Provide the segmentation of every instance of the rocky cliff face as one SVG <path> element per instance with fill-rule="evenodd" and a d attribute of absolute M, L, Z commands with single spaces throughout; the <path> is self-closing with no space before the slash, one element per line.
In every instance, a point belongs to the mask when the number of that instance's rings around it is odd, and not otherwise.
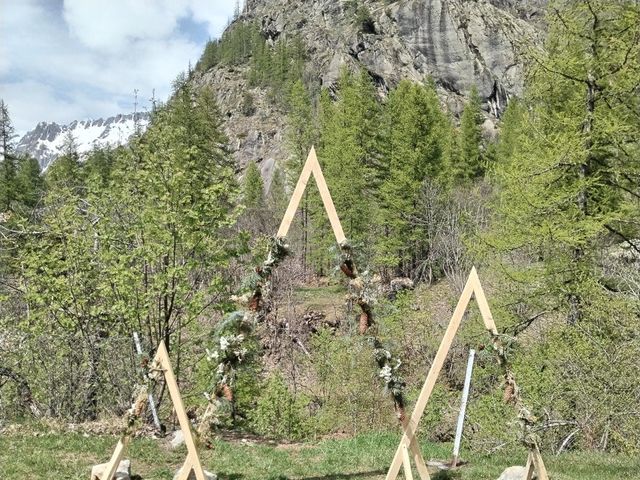
<path fill-rule="evenodd" d="M 329 0 L 247 0 L 245 11 L 237 21 L 250 21 L 259 24 L 264 36 L 272 42 L 297 35 L 304 41 L 309 57 L 307 75 L 332 90 L 342 68 L 366 68 L 383 96 L 404 77 L 419 82 L 432 77 L 443 102 L 452 112 L 459 113 L 466 97 L 475 85 L 483 99 L 487 118 L 486 130 L 493 129 L 510 96 L 521 94 L 523 87 L 523 64 L 519 53 L 524 46 L 540 41 L 543 12 L 546 0 L 403 0 L 394 2 L 374 0 L 356 2 Z M 267 99 L 266 92 L 248 87 L 242 68 L 217 67 L 199 77 L 196 81 L 212 85 L 217 92 L 221 107 L 227 116 L 227 130 L 234 153 L 242 166 L 251 159 L 259 162 L 268 181 L 275 162 L 283 160 L 286 153 L 282 143 L 285 126 L 283 115 Z M 242 96 L 248 90 L 255 99 L 255 112 L 250 117 L 241 113 Z M 366 24 L 356 18 L 354 3 L 366 5 L 369 15 Z"/>

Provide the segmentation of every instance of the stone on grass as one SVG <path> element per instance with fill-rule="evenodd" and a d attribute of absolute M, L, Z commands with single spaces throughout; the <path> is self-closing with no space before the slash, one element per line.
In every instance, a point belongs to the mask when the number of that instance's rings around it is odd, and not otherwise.
<path fill-rule="evenodd" d="M 115 480 L 130 480 L 130 460 L 122 460 L 118 466 L 118 467 L 113 478 Z M 96 479 L 100 480 L 107 466 L 107 463 L 95 465 L 92 469 L 91 474 L 91 480 L 95 480 Z"/>
<path fill-rule="evenodd" d="M 525 480 L 526 476 L 526 468 L 522 466 L 513 466 L 506 468 L 498 479 L 499 480 Z M 534 479 L 536 478 L 534 474 Z"/>
<path fill-rule="evenodd" d="M 185 440 L 183 431 L 181 430 L 176 430 L 170 443 L 171 443 L 172 448 L 176 448 L 183 444 L 184 444 Z"/>
<path fill-rule="evenodd" d="M 206 480 L 217 480 L 217 475 L 212 473 L 205 470 L 204 469 L 204 473 Z M 192 469 L 189 475 L 188 480 L 196 480 L 196 476 L 193 470 L 194 469 Z M 174 480 L 176 480 L 179 478 L 182 471 L 182 466 L 181 468 L 177 470 L 174 476 Z"/>

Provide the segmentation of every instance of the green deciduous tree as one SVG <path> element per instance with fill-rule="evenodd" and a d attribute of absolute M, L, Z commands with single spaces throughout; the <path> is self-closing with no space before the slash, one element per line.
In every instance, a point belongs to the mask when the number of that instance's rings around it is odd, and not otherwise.
<path fill-rule="evenodd" d="M 190 335 L 181 335 L 188 329 L 194 337 L 205 322 L 195 322 L 224 308 L 228 292 L 224 285 L 225 267 L 238 246 L 231 227 L 235 221 L 240 200 L 233 160 L 223 146 L 226 142 L 221 126 L 221 118 L 210 89 L 195 93 L 187 83 L 179 82 L 172 98 L 166 106 L 156 110 L 147 133 L 133 139 L 128 147 L 91 155 L 85 169 L 71 149 L 52 165 L 47 175 L 48 190 L 38 224 L 33 227 L 22 258 L 23 281 L 30 314 L 21 327 L 28 331 L 53 336 L 58 333 L 75 340 L 78 351 L 87 353 L 86 363 L 73 364 L 73 368 L 87 371 L 82 403 L 73 413 L 81 418 L 94 418 L 99 411 L 100 394 L 107 380 L 102 348 L 111 337 L 138 331 L 152 347 L 163 339 L 171 351 L 177 350 Z"/>
<path fill-rule="evenodd" d="M 550 2 L 548 15 L 549 33 L 544 51 L 531 51 L 533 65 L 524 104 L 511 106 L 505 118 L 495 175 L 498 191 L 495 222 L 486 242 L 493 247 L 494 264 L 503 277 L 501 287 L 516 333 L 535 323 L 547 328 L 546 342 L 530 350 L 522 361 L 522 373 L 550 388 L 531 391 L 537 407 L 553 418 L 563 418 L 577 425 L 575 442 L 591 448 L 629 448 L 629 436 L 637 424 L 625 413 L 626 405 L 637 402 L 639 391 L 626 380 L 638 367 L 638 349 L 630 339 L 639 337 L 640 327 L 637 314 L 640 303 L 636 288 L 629 288 L 629 278 L 634 278 L 638 261 L 621 266 L 616 250 L 640 252 L 637 244 L 640 186 L 638 162 L 640 118 L 637 114 L 640 83 L 640 7 L 632 1 L 612 2 L 586 0 Z M 551 405 L 549 399 L 557 396 L 563 400 Z M 570 433 L 566 428 L 556 446 Z"/>

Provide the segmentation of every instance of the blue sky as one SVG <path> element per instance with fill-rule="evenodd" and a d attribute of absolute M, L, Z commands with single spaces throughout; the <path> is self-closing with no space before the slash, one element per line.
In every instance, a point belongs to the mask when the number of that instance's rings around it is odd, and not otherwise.
<path fill-rule="evenodd" d="M 173 79 L 191 63 L 195 65 L 208 39 L 219 36 L 233 13 L 236 0 L 0 0 L 0 96 L 9 106 L 10 114 L 17 132 L 23 134 L 41 121 L 65 123 L 75 120 L 104 117 L 133 111 L 134 89 L 138 90 L 140 110 L 146 107 L 154 89 L 157 99 L 167 99 Z"/>

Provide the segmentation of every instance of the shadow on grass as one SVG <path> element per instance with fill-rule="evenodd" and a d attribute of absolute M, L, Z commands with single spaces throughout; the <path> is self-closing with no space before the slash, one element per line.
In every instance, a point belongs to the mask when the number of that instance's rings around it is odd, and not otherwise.
<path fill-rule="evenodd" d="M 452 471 L 440 470 L 442 471 L 438 471 L 435 475 L 431 475 L 431 480 L 456 480 L 461 478 L 461 473 L 458 471 Z"/>
<path fill-rule="evenodd" d="M 363 478 L 386 474 L 386 469 L 381 469 L 377 470 L 364 472 L 350 473 L 334 473 L 320 476 L 304 477 L 298 478 L 295 480 L 345 480 Z M 290 480 L 289 477 L 275 477 L 273 480 Z"/>
<path fill-rule="evenodd" d="M 340 474 L 334 473 L 325 475 L 308 477 L 295 477 L 295 480 L 346 480 L 371 477 L 377 475 L 384 475 L 387 470 L 379 470 L 364 472 Z M 219 474 L 220 480 L 241 480 L 245 478 L 244 474 L 230 473 L 223 473 L 225 472 Z M 265 480 L 294 480 L 294 477 L 290 477 L 283 475 L 274 474 L 267 477 Z"/>

